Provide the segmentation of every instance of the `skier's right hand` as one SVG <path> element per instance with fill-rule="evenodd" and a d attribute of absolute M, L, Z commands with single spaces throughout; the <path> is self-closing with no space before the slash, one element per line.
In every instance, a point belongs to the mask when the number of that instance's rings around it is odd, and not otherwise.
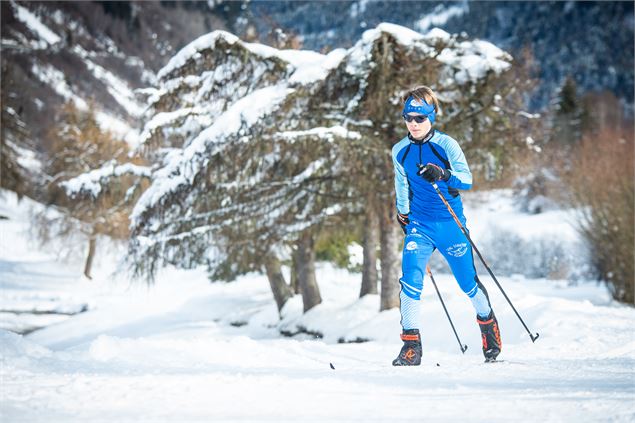
<path fill-rule="evenodd" d="M 405 214 L 397 213 L 397 219 L 404 233 L 405 235 L 406 233 L 406 226 L 410 223 L 408 214 Z"/>
<path fill-rule="evenodd" d="M 442 180 L 447 182 L 450 177 L 450 172 L 444 169 L 439 166 L 432 163 L 428 163 L 427 165 L 420 167 L 420 168 L 417 174 L 430 183 Z"/>

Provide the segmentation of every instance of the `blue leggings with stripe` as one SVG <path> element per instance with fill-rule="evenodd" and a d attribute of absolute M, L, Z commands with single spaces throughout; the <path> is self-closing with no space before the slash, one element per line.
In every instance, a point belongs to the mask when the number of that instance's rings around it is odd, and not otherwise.
<path fill-rule="evenodd" d="M 484 317 L 490 314 L 491 309 L 486 291 L 478 279 L 474 265 L 472 248 L 468 240 L 454 220 L 446 220 L 430 222 L 422 222 L 412 221 L 406 228 L 407 234 L 405 238 L 402 259 L 402 276 L 400 280 L 401 288 L 400 296 L 401 302 L 401 322 L 404 329 L 413 329 L 419 327 L 419 306 L 426 266 L 430 256 L 436 247 L 448 263 L 460 287 L 471 300 L 478 315 Z M 462 223 L 465 227 L 465 218 L 461 217 Z"/>

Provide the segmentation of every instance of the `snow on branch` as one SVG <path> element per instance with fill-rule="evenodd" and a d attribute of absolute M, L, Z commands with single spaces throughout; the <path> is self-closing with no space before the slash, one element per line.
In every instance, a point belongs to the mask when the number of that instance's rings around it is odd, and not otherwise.
<path fill-rule="evenodd" d="M 189 185 L 197 174 L 206 165 L 208 158 L 223 148 L 223 143 L 228 137 L 254 125 L 263 116 L 272 112 L 280 102 L 284 100 L 291 91 L 284 83 L 257 90 L 237 101 L 208 128 L 202 131 L 187 147 L 166 159 L 168 160 L 165 166 L 156 172 L 153 183 L 144 193 L 136 205 L 131 215 L 131 221 L 134 222 L 143 214 L 145 210 L 151 208 L 164 197 L 175 191 L 182 185 Z"/>
<path fill-rule="evenodd" d="M 475 40 L 471 41 L 463 41 L 453 46 L 444 48 L 436 59 L 453 68 L 456 72 L 454 77 L 461 86 L 469 82 L 474 83 L 485 77 L 488 72 L 492 71 L 497 74 L 507 70 L 511 67 L 511 56 L 491 43 L 481 40 Z"/>
<path fill-rule="evenodd" d="M 221 30 L 217 30 L 201 36 L 180 50 L 158 73 L 158 80 L 166 79 L 180 68 L 186 65 L 189 61 L 199 59 L 203 50 L 213 50 L 220 39 L 231 45 L 238 45 L 253 54 L 263 59 L 275 58 L 287 63 L 292 73 L 289 82 L 294 83 L 306 84 L 325 77 L 327 71 L 336 67 L 344 57 L 345 49 L 335 49 L 326 56 L 315 51 L 301 50 L 280 50 L 261 44 L 244 42 L 234 35 Z"/>
<path fill-rule="evenodd" d="M 131 163 L 127 163 L 119 165 L 113 161 L 108 163 L 100 168 L 92 170 L 65 181 L 60 184 L 69 196 L 73 197 L 82 194 L 89 194 L 95 199 L 101 192 L 103 185 L 107 184 L 113 177 L 119 177 L 127 174 L 136 176 L 149 178 L 151 175 L 151 171 L 150 167 L 136 165 Z"/>
<path fill-rule="evenodd" d="M 326 163 L 325 159 L 321 158 L 309 164 L 305 170 L 291 179 L 291 184 L 299 184 L 305 181 L 310 178 Z"/>
<path fill-rule="evenodd" d="M 350 131 L 342 126 L 325 127 L 318 127 L 300 131 L 284 131 L 276 133 L 273 137 L 277 140 L 284 140 L 289 142 L 293 142 L 299 138 L 308 137 L 317 138 L 329 142 L 333 142 L 335 138 L 358 140 L 362 138 L 361 134 L 356 131 Z"/>
<path fill-rule="evenodd" d="M 189 114 L 193 112 L 193 108 L 188 107 L 169 112 L 156 113 L 152 118 L 145 126 L 143 131 L 140 136 L 139 141 L 140 144 L 143 144 L 151 138 L 153 132 L 159 128 L 167 125 L 172 123 Z"/>
<path fill-rule="evenodd" d="M 460 85 L 476 82 L 486 76 L 489 71 L 499 74 L 511 67 L 512 57 L 508 54 L 491 43 L 482 40 L 460 41 L 441 29 L 434 28 L 426 34 L 422 34 L 398 25 L 387 23 L 381 23 L 376 28 L 365 31 L 360 39 L 352 48 L 347 51 L 347 72 L 354 74 L 359 73 L 361 68 L 368 64 L 372 47 L 383 34 L 387 34 L 394 38 L 397 43 L 407 47 L 416 48 L 427 54 L 435 55 L 436 60 L 446 65 L 451 71 L 452 78 Z M 438 55 L 433 46 L 438 41 L 443 41 L 445 47 Z"/>

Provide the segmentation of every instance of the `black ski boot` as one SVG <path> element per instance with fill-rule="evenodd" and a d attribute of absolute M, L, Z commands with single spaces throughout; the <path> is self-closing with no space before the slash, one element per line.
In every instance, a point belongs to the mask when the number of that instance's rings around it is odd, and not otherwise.
<path fill-rule="evenodd" d="M 415 366 L 421 364 L 422 348 L 420 334 L 418 329 L 410 329 L 402 331 L 401 338 L 404 344 L 397 358 L 392 363 L 393 366 Z"/>
<path fill-rule="evenodd" d="M 482 318 L 477 315 L 477 319 L 481 332 L 482 336 L 483 352 L 486 362 L 496 361 L 497 356 L 500 354 L 502 345 L 498 323 L 493 311 L 493 309 L 486 318 Z"/>

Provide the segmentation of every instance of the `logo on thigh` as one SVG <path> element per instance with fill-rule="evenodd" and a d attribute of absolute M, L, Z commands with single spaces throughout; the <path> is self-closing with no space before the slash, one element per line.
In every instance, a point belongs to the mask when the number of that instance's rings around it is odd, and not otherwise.
<path fill-rule="evenodd" d="M 459 243 L 451 246 L 446 249 L 446 252 L 451 256 L 456 257 L 460 257 L 466 254 L 466 253 L 468 249 L 467 243 Z"/>
<path fill-rule="evenodd" d="M 406 245 L 406 250 L 410 251 L 415 250 L 417 249 L 417 245 L 416 241 L 409 241 Z"/>

